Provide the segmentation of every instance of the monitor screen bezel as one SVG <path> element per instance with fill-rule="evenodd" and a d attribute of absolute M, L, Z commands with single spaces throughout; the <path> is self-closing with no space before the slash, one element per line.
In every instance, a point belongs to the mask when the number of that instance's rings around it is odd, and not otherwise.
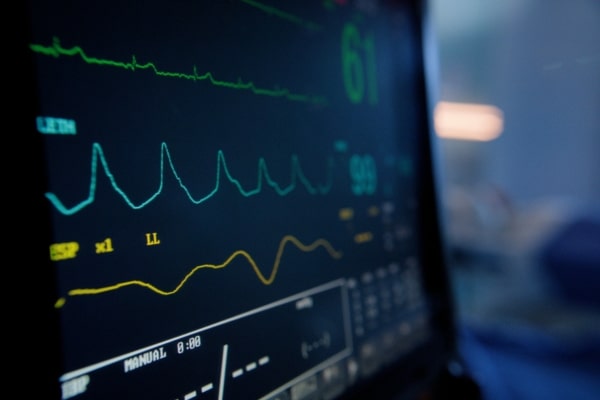
<path fill-rule="evenodd" d="M 27 372 L 37 384 L 31 390 L 45 394 L 45 398 L 60 398 L 58 379 L 61 373 L 60 333 L 58 311 L 52 306 L 56 296 L 54 284 L 56 278 L 47 253 L 47 245 L 51 240 L 50 207 L 41 194 L 47 189 L 43 144 L 34 123 L 39 107 L 36 91 L 33 55 L 28 51 L 30 33 L 27 5 L 23 5 L 15 16 L 18 21 L 15 52 L 19 61 L 12 72 L 22 83 L 15 92 L 9 91 L 12 99 L 11 107 L 22 115 L 26 132 L 17 136 L 13 147 L 22 166 L 17 174 L 11 174 L 9 181 L 17 194 L 14 209 L 19 217 L 18 222 L 8 224 L 15 237 L 26 241 L 24 265 L 14 275 L 15 282 L 27 282 L 27 301 L 23 297 L 14 311 L 15 340 L 36 332 L 35 345 L 26 346 L 17 360 L 35 360 L 33 371 Z M 440 193 L 435 155 L 435 137 L 432 120 L 435 86 L 435 61 L 427 57 L 428 45 L 432 34 L 429 30 L 430 16 L 425 1 L 408 1 L 418 19 L 420 26 L 419 45 L 421 68 L 417 78 L 421 96 L 414 100 L 420 104 L 418 120 L 424 134 L 420 136 L 418 146 L 422 150 L 418 165 L 422 177 L 418 191 L 423 202 L 418 217 L 422 228 L 420 235 L 427 238 L 420 252 L 423 256 L 425 289 L 431 302 L 433 333 L 425 343 L 406 357 L 391 364 L 345 395 L 344 399 L 364 398 L 365 393 L 380 398 L 410 398 L 429 388 L 455 352 L 454 310 L 446 264 L 439 199 Z M 35 221 L 34 228 L 25 221 Z"/>

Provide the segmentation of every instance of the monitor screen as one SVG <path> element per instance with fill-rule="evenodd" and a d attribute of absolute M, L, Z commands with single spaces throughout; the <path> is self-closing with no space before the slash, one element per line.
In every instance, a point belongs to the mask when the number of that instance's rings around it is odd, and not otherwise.
<path fill-rule="evenodd" d="M 34 111 L 30 112 L 31 140 L 39 151 L 36 174 L 41 186 L 35 197 L 41 213 L 44 290 L 36 304 L 52 316 L 45 332 L 55 349 L 48 360 L 53 386 L 59 399 L 328 399 L 348 397 L 388 374 L 395 383 L 378 389 L 408 394 L 441 361 L 449 347 L 449 313 L 437 227 L 422 38 L 424 7 L 417 1 L 337 0 L 284 1 L 262 0 L 190 1 L 28 1 L 26 57 L 31 61 Z"/>

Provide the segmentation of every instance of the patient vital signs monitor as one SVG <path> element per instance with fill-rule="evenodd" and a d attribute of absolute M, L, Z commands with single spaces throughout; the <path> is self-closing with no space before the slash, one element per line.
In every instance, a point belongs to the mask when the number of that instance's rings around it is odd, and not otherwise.
<path fill-rule="evenodd" d="M 359 397 L 354 393 L 416 394 L 450 349 L 448 306 L 440 247 L 430 149 L 430 128 L 423 35 L 426 10 L 420 2 L 384 0 L 52 1 L 27 0 L 24 66 L 30 66 L 31 99 L 27 133 L 39 186 L 34 193 L 41 235 L 31 253 L 42 254 L 30 275 L 45 280 L 35 306 L 48 317 L 45 338 L 53 350 L 46 360 L 51 399 L 326 399 Z"/>

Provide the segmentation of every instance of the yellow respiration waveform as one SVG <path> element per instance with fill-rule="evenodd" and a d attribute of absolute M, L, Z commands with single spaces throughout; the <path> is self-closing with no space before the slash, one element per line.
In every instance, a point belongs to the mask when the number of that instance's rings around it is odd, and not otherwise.
<path fill-rule="evenodd" d="M 323 247 L 333 259 L 338 259 L 342 257 L 342 252 L 337 250 L 326 240 L 322 238 L 317 239 L 311 243 L 305 244 L 294 236 L 290 235 L 286 235 L 280 241 L 271 271 L 267 274 L 263 273 L 254 259 L 247 251 L 239 249 L 234 252 L 223 262 L 219 264 L 203 264 L 193 267 L 173 289 L 169 290 L 161 289 L 150 283 L 139 280 L 133 280 L 121 282 L 113 285 L 95 288 L 81 288 L 73 289 L 68 291 L 68 296 L 74 296 L 97 295 L 125 288 L 131 286 L 138 286 L 143 287 L 152 291 L 159 295 L 168 296 L 176 294 L 195 273 L 203 269 L 221 269 L 226 267 L 232 263 L 236 258 L 241 257 L 247 261 L 260 281 L 265 285 L 270 285 L 274 282 L 278 272 L 286 245 L 290 243 L 303 252 L 311 252 Z M 66 298 L 62 297 L 55 304 L 56 309 L 61 307 L 66 303 Z"/>

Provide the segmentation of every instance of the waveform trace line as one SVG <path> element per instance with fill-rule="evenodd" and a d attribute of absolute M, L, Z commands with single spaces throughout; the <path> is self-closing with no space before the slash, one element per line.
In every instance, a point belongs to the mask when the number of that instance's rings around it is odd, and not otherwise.
<path fill-rule="evenodd" d="M 253 0 L 240 0 L 248 5 L 256 8 L 266 13 L 283 19 L 312 31 L 319 31 L 324 28 L 320 25 L 311 21 L 307 21 L 297 16 L 292 14 Z"/>
<path fill-rule="evenodd" d="M 68 208 L 53 192 L 48 192 L 44 195 L 62 215 L 73 215 L 94 202 L 97 188 L 98 165 L 100 164 L 104 173 L 109 180 L 113 188 L 125 201 L 133 209 L 141 209 L 157 198 L 163 190 L 165 171 L 165 158 L 171 172 L 191 202 L 196 205 L 200 204 L 215 196 L 221 186 L 221 179 L 224 174 L 228 181 L 234 185 L 243 197 L 254 196 L 263 191 L 263 181 L 280 196 L 285 196 L 295 190 L 299 181 L 310 195 L 327 194 L 331 190 L 333 178 L 333 160 L 329 158 L 326 184 L 313 185 L 304 174 L 297 156 L 291 155 L 290 183 L 286 186 L 282 186 L 271 177 L 265 159 L 260 157 L 258 161 L 256 187 L 252 189 L 244 189 L 243 184 L 230 173 L 223 150 L 218 150 L 217 157 L 215 184 L 214 188 L 206 195 L 197 199 L 192 194 L 178 173 L 167 145 L 164 141 L 161 145 L 160 168 L 160 177 L 157 190 L 141 203 L 135 204 L 120 186 L 110 169 L 102 148 L 99 143 L 93 143 L 92 148 L 90 182 L 87 198 L 74 206 Z"/>
<path fill-rule="evenodd" d="M 148 289 L 157 294 L 164 296 L 169 296 L 178 293 L 186 283 L 194 274 L 203 269 L 223 269 L 232 263 L 236 258 L 241 257 L 245 259 L 250 265 L 256 275 L 263 285 L 270 285 L 274 282 L 278 272 L 286 245 L 290 243 L 303 252 L 311 252 L 322 246 L 333 259 L 340 259 L 344 254 L 340 251 L 335 249 L 330 242 L 323 238 L 319 238 L 306 245 L 293 235 L 285 235 L 280 241 L 270 273 L 265 275 L 251 255 L 245 250 L 236 250 L 223 262 L 219 264 L 203 264 L 193 267 L 173 289 L 169 290 L 161 289 L 150 283 L 139 280 L 133 280 L 122 282 L 112 285 L 96 288 L 85 288 L 73 289 L 68 291 L 68 296 L 96 295 L 113 291 L 127 287 L 133 286 L 137 286 Z M 65 303 L 66 299 L 62 298 L 56 302 L 56 307 L 62 307 Z"/>
<path fill-rule="evenodd" d="M 151 70 L 156 76 L 174 78 L 196 81 L 208 81 L 214 86 L 240 90 L 246 90 L 258 95 L 262 95 L 270 97 L 278 97 L 293 101 L 311 103 L 321 105 L 327 104 L 327 100 L 322 96 L 295 93 L 286 88 L 275 88 L 271 89 L 258 87 L 251 81 L 243 81 L 240 77 L 236 82 L 221 80 L 218 79 L 210 72 L 199 74 L 194 64 L 192 74 L 179 72 L 160 70 L 154 62 L 138 63 L 135 55 L 132 55 L 131 62 L 125 62 L 99 58 L 89 56 L 80 46 L 74 46 L 70 48 L 66 48 L 61 45 L 59 39 L 54 37 L 51 45 L 47 46 L 40 44 L 29 44 L 30 50 L 38 54 L 58 58 L 62 56 L 73 57 L 79 56 L 86 63 L 92 65 L 106 66 L 133 71 L 140 70 Z"/>

